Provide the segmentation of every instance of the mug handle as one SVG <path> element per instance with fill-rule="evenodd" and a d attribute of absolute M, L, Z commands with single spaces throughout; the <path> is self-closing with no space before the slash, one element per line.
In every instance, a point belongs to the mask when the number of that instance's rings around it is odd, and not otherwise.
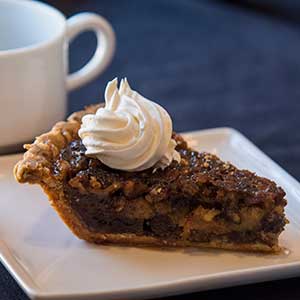
<path fill-rule="evenodd" d="M 93 13 L 79 13 L 67 20 L 67 32 L 68 44 L 79 34 L 85 31 L 91 31 L 95 32 L 97 39 L 97 46 L 93 56 L 87 64 L 77 71 L 68 75 L 66 80 L 67 90 L 70 91 L 80 87 L 94 78 L 99 74 L 104 71 L 111 61 L 112 58 L 115 51 L 115 34 L 110 24 L 102 17 Z"/>

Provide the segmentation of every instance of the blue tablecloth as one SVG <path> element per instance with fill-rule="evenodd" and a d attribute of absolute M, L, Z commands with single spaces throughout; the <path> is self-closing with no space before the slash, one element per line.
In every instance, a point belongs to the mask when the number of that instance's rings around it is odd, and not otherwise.
<path fill-rule="evenodd" d="M 133 88 L 166 107 L 172 116 L 176 131 L 183 131 L 221 126 L 229 126 L 238 129 L 294 176 L 300 180 L 300 164 L 299 160 L 300 144 L 299 126 L 300 122 L 300 2 L 294 1 L 265 0 L 261 1 L 225 1 L 175 0 L 137 1 L 49 0 L 48 2 L 62 10 L 68 16 L 80 11 L 93 11 L 104 16 L 112 23 L 117 35 L 117 51 L 112 64 L 105 73 L 85 87 L 70 94 L 69 101 L 69 113 L 80 109 L 86 104 L 100 102 L 103 98 L 103 90 L 107 81 L 115 77 L 127 76 Z M 234 299 L 291 299 L 295 300 L 300 298 L 300 278 L 296 279 L 274 282 L 191 295 L 189 299 L 218 299 L 222 297 L 230 297 Z M 85 34 L 76 40 L 71 47 L 71 69 L 75 70 L 85 63 L 95 44 L 95 37 L 91 34 Z M 28 299 L 0 264 L 0 299 Z"/>

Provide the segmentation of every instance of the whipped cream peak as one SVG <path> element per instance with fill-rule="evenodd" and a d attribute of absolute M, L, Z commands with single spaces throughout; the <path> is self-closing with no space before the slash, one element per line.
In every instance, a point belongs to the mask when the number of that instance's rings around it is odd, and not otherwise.
<path fill-rule="evenodd" d="M 105 106 L 98 109 L 96 113 L 85 115 L 82 119 L 82 124 L 79 131 L 79 135 L 86 149 L 86 155 L 95 157 L 103 163 L 111 168 L 128 171 L 141 171 L 152 167 L 157 168 L 164 168 L 171 164 L 173 160 L 180 162 L 180 154 L 175 150 L 176 142 L 172 138 L 172 121 L 166 110 L 156 103 L 145 98 L 135 91 L 131 89 L 126 78 L 122 79 L 118 89 L 118 80 L 116 78 L 107 84 L 105 92 Z"/>

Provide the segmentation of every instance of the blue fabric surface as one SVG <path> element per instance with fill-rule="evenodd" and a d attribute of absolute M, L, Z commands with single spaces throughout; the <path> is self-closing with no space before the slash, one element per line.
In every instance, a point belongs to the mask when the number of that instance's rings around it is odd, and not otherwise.
<path fill-rule="evenodd" d="M 295 1 L 266 0 L 262 1 L 210 1 L 190 0 L 122 1 L 110 0 L 102 1 L 84 0 L 70 1 L 66 0 L 54 1 L 47 1 L 62 10 L 68 16 L 80 11 L 93 11 L 104 16 L 112 23 L 117 35 L 117 51 L 112 64 L 100 77 L 83 88 L 70 94 L 69 101 L 69 112 L 77 111 L 85 105 L 101 101 L 106 82 L 115 77 L 127 76 L 133 88 L 150 98 L 162 104 L 171 113 L 176 131 L 183 131 L 221 126 L 229 126 L 240 130 L 265 152 L 299 180 L 300 176 L 299 154 L 300 150 L 299 118 L 300 108 L 300 4 Z M 225 296 L 235 299 L 283 299 L 300 299 L 300 279 L 289 280 L 203 293 L 189 296 L 190 298 L 217 299 Z M 70 63 L 72 71 L 77 69 L 85 63 L 90 56 L 96 40 L 92 34 L 84 34 L 72 43 Z M 0 299 L 28 299 L 0 264 Z"/>

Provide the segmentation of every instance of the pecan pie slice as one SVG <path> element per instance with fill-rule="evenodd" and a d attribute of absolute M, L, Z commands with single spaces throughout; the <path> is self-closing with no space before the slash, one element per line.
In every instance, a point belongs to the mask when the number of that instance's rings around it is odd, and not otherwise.
<path fill-rule="evenodd" d="M 15 166 L 14 173 L 17 180 L 22 183 L 40 184 L 48 196 L 52 206 L 75 235 L 90 242 L 158 246 L 185 246 L 206 247 L 239 250 L 274 252 L 279 251 L 278 238 L 287 222 L 284 212 L 285 200 L 285 192 L 272 181 L 258 176 L 246 170 L 240 170 L 228 163 L 224 163 L 215 155 L 193 151 L 178 134 L 172 135 L 178 144 L 176 149 L 181 155 L 180 163 L 175 161 L 163 170 L 150 169 L 138 172 L 128 172 L 111 169 L 96 159 L 85 156 L 85 148 L 78 135 L 82 116 L 88 113 L 94 113 L 99 106 L 90 106 L 83 111 L 72 114 L 66 122 L 57 123 L 50 132 L 42 135 L 31 145 L 24 145 L 27 150 L 23 159 Z"/>

